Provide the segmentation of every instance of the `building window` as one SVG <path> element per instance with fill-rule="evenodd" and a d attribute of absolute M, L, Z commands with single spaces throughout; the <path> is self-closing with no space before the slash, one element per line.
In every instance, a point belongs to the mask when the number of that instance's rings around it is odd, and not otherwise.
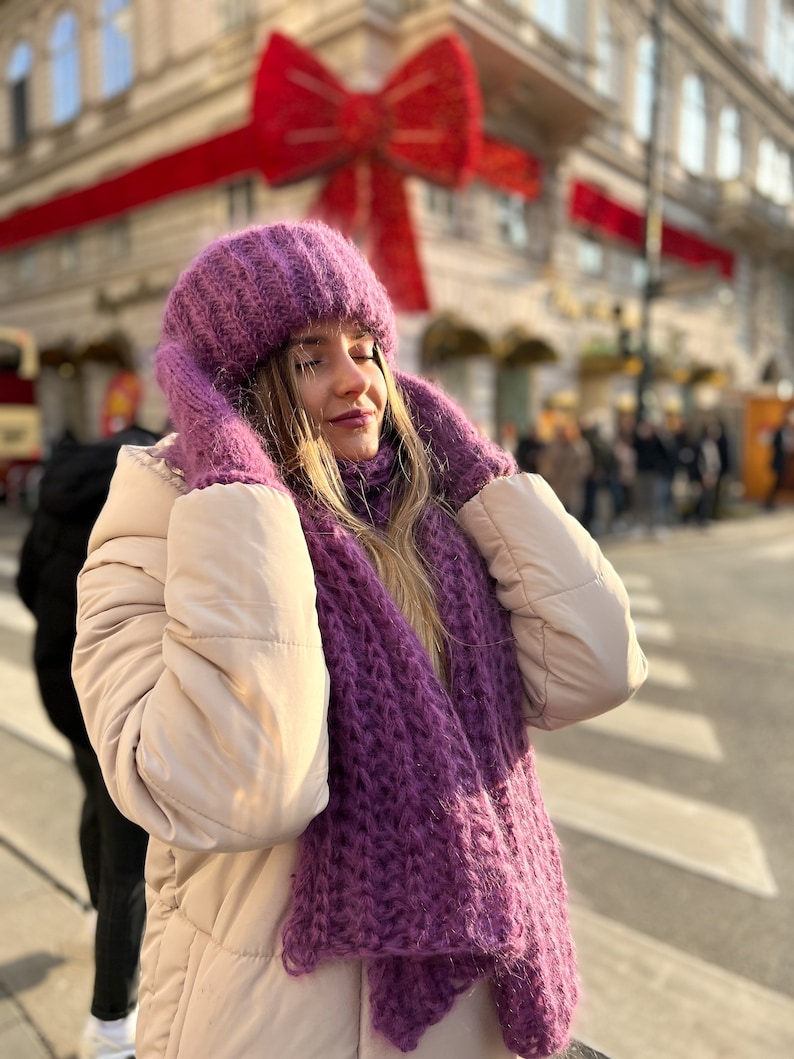
<path fill-rule="evenodd" d="M 679 160 L 684 169 L 695 175 L 703 175 L 705 166 L 706 132 L 707 126 L 704 89 L 702 80 L 696 75 L 689 74 L 683 79 L 680 118 L 679 143 Z"/>
<path fill-rule="evenodd" d="M 7 82 L 9 91 L 12 143 L 15 148 L 25 144 L 30 136 L 29 111 L 30 76 L 33 62 L 33 52 L 28 42 L 19 42 L 12 51 L 7 70 Z"/>
<path fill-rule="evenodd" d="M 760 194 L 781 205 L 789 205 L 794 197 L 794 182 L 792 176 L 792 164 L 790 152 L 783 148 L 779 149 L 773 140 L 767 136 L 760 141 L 758 151 L 758 161 L 756 173 L 756 188 Z"/>
<path fill-rule="evenodd" d="M 764 40 L 764 60 L 768 71 L 772 77 L 779 81 L 788 92 L 794 92 L 794 18 L 789 10 L 784 12 L 781 0 L 767 0 L 765 15 Z"/>
<path fill-rule="evenodd" d="M 756 187 L 760 194 L 771 198 L 774 192 L 777 161 L 777 152 L 774 142 L 768 137 L 764 137 L 760 142 L 758 148 L 758 158 L 756 174 Z"/>
<path fill-rule="evenodd" d="M 112 260 L 122 260 L 129 256 L 131 248 L 131 240 L 130 225 L 128 217 L 123 217 L 108 223 L 106 230 L 106 250 L 108 258 Z"/>
<path fill-rule="evenodd" d="M 730 32 L 735 38 L 744 39 L 747 27 L 747 0 L 726 0 L 725 5 L 725 23 Z"/>
<path fill-rule="evenodd" d="M 648 141 L 650 137 L 654 86 L 654 55 L 655 51 L 653 39 L 647 35 L 640 38 L 637 43 L 635 55 L 635 86 L 634 95 L 633 126 L 635 134 L 640 141 Z"/>
<path fill-rule="evenodd" d="M 741 159 L 742 151 L 740 129 L 740 120 L 738 110 L 733 106 L 727 105 L 722 108 L 719 116 L 716 170 L 717 179 L 723 181 L 732 180 L 739 177 L 741 170 Z"/>
<path fill-rule="evenodd" d="M 789 95 L 794 95 L 794 16 L 786 14 L 783 18 L 781 36 L 782 56 L 780 78 L 782 86 Z"/>
<path fill-rule="evenodd" d="M 434 184 L 427 183 L 425 186 L 428 211 L 435 216 L 451 218 L 457 213 L 455 193 L 447 189 Z"/>
<path fill-rule="evenodd" d="M 529 243 L 529 233 L 525 205 L 525 200 L 520 194 L 505 194 L 497 196 L 497 207 L 498 227 L 502 241 L 512 248 L 519 249 L 525 249 Z"/>
<path fill-rule="evenodd" d="M 76 233 L 70 233 L 59 240 L 57 248 L 57 258 L 59 270 L 63 273 L 72 273 L 76 271 L 79 265 L 80 258 L 78 237 Z"/>
<path fill-rule="evenodd" d="M 16 267 L 16 276 L 19 283 L 26 286 L 31 284 L 36 280 L 38 273 L 38 257 L 35 248 L 29 247 L 20 251 L 17 256 Z"/>
<path fill-rule="evenodd" d="M 246 25 L 255 20 L 254 4 L 252 0 L 219 0 L 218 7 L 219 21 L 223 32 L 230 32 Z"/>
<path fill-rule="evenodd" d="M 50 38 L 50 56 L 52 76 L 52 91 L 53 119 L 56 125 L 64 124 L 74 119 L 80 111 L 80 83 L 78 25 L 76 16 L 71 12 L 66 11 L 57 17 Z"/>
<path fill-rule="evenodd" d="M 569 16 L 567 0 L 535 0 L 535 18 L 538 24 L 548 32 L 560 38 L 566 37 L 568 30 L 568 22 Z"/>
<path fill-rule="evenodd" d="M 588 236 L 584 236 L 579 238 L 577 250 L 578 267 L 580 271 L 586 274 L 596 276 L 602 275 L 604 271 L 604 250 L 602 245 L 594 239 Z"/>
<path fill-rule="evenodd" d="M 226 189 L 227 209 L 227 223 L 233 227 L 242 227 L 250 223 L 254 216 L 254 190 L 253 181 L 249 178 L 228 184 Z"/>
<path fill-rule="evenodd" d="M 107 99 L 126 91 L 131 85 L 133 80 L 132 9 L 129 0 L 102 0 L 100 12 L 101 28 L 100 32 L 102 57 L 102 92 Z"/>
<path fill-rule="evenodd" d="M 596 89 L 602 96 L 613 98 L 615 94 L 613 39 L 611 19 L 607 11 L 602 8 L 597 12 L 596 39 Z"/>

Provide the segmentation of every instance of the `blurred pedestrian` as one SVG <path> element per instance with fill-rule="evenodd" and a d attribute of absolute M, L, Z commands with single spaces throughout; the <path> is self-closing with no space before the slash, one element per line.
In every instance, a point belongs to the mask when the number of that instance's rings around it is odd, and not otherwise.
<path fill-rule="evenodd" d="M 591 455 L 591 469 L 585 481 L 585 494 L 581 522 L 588 531 L 597 534 L 611 529 L 621 507 L 622 501 L 621 490 L 618 478 L 618 465 L 613 445 L 605 435 L 603 426 L 597 419 L 583 425 L 582 436 L 589 446 Z M 604 493 L 608 499 L 606 512 L 603 505 Z"/>
<path fill-rule="evenodd" d="M 648 532 L 663 533 L 669 524 L 669 507 L 672 477 L 675 459 L 669 442 L 657 425 L 649 419 L 643 419 L 637 423 L 634 431 L 633 444 L 636 456 L 635 502 L 635 527 Z"/>
<path fill-rule="evenodd" d="M 540 437 L 535 425 L 529 427 L 526 433 L 518 438 L 515 454 L 516 462 L 519 470 L 531 473 L 537 473 L 539 457 L 544 447 L 544 443 Z"/>
<path fill-rule="evenodd" d="M 88 738 L 70 672 L 75 635 L 77 575 L 85 559 L 90 531 L 105 501 L 119 448 L 124 444 L 154 444 L 158 436 L 134 426 L 100 442 L 82 445 L 67 435 L 51 454 L 40 483 L 39 501 L 21 551 L 17 585 L 19 595 L 36 619 L 33 661 L 43 704 L 53 725 L 69 740 L 85 795 L 78 829 L 82 863 L 92 907 L 96 910 L 94 983 L 91 1006 L 80 1047 L 80 1059 L 133 1056 L 139 956 L 145 914 L 144 863 L 147 840 L 144 832 L 120 813 L 107 792 L 98 762 Z"/>
<path fill-rule="evenodd" d="M 579 520 L 583 516 L 585 498 L 585 483 L 591 471 L 593 463 L 590 447 L 582 436 L 579 426 L 574 420 L 566 418 L 556 424 L 554 435 L 539 454 L 537 460 L 538 472 L 545 478 L 567 511 Z"/>
<path fill-rule="evenodd" d="M 612 451 L 615 459 L 617 487 L 616 492 L 616 513 L 612 528 L 618 532 L 626 530 L 634 520 L 637 458 L 634 442 L 635 419 L 632 414 L 621 412 L 618 418 L 618 424 L 615 438 L 612 445 Z"/>
<path fill-rule="evenodd" d="M 418 1059 L 506 1059 L 510 1055 L 549 1056 L 567 1041 L 577 986 L 557 842 L 539 793 L 526 722 L 550 729 L 623 702 L 644 679 L 646 667 L 630 621 L 625 589 L 597 547 L 537 476 L 516 475 L 512 458 L 473 429 L 456 405 L 428 382 L 394 371 L 396 324 L 386 293 L 353 244 L 323 225 L 309 222 L 250 228 L 212 243 L 181 276 L 166 307 L 156 369 L 177 432 L 155 451 L 124 449 L 82 573 L 74 672 L 87 722 L 113 796 L 151 834 L 147 872 L 150 911 L 143 952 L 137 1059 L 269 1059 L 413 1054 Z"/>
<path fill-rule="evenodd" d="M 773 482 L 767 495 L 765 507 L 772 509 L 776 506 L 778 493 L 785 488 L 794 490 L 794 405 L 788 409 L 782 422 L 773 435 L 770 468 L 773 474 Z"/>
<path fill-rule="evenodd" d="M 722 466 L 719 443 L 720 425 L 712 421 L 704 425 L 696 447 L 695 464 L 700 491 L 695 513 L 698 524 L 705 525 L 714 518 L 717 499 L 717 490 Z"/>

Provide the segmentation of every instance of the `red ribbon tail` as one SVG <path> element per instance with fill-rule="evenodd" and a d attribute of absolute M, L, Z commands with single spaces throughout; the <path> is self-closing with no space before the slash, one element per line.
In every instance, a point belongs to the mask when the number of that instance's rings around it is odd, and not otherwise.
<path fill-rule="evenodd" d="M 372 171 L 372 202 L 370 262 L 387 289 L 396 309 L 408 312 L 428 311 L 430 305 L 407 199 L 404 176 L 387 164 L 375 160 Z"/>
<path fill-rule="evenodd" d="M 429 309 L 429 302 L 410 217 L 403 176 L 389 164 L 370 157 L 353 161 L 340 167 L 330 174 L 310 212 L 312 217 L 322 220 L 339 229 L 355 241 L 386 288 L 395 308 L 402 311 L 425 311 Z"/>

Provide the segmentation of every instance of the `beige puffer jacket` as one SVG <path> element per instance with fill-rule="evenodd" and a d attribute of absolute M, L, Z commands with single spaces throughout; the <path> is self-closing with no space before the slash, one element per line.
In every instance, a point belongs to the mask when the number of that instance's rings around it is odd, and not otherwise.
<path fill-rule="evenodd" d="M 288 912 L 297 838 L 327 803 L 327 676 L 316 615 L 313 573 L 296 511 L 287 495 L 264 486 L 219 485 L 186 494 L 183 480 L 169 469 L 157 449 L 122 449 L 107 503 L 95 527 L 80 582 L 74 673 L 90 736 L 114 801 L 151 835 L 147 867 L 148 922 L 143 951 L 137 1059 L 396 1059 L 401 1054 L 370 1028 L 365 973 L 357 962 L 326 963 L 310 976 L 287 976 L 280 960 L 280 933 Z M 545 483 L 535 475 L 495 480 L 465 506 L 459 517 L 486 557 L 504 605 L 511 610 L 532 724 L 552 729 L 601 712 L 628 699 L 645 679 L 646 663 L 638 646 L 621 582 L 592 539 L 563 510 Z M 507 1059 L 487 982 L 459 998 L 449 1016 L 423 1036 L 414 1059 Z"/>

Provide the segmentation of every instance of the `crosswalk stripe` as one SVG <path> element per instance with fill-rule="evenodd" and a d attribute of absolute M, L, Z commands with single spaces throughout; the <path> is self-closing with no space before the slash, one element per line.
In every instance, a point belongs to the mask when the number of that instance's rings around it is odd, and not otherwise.
<path fill-rule="evenodd" d="M 759 896 L 774 897 L 778 890 L 754 827 L 746 817 L 731 811 L 638 782 L 539 753 L 538 769 L 546 803 L 553 821 L 590 835 L 656 858 Z"/>
<path fill-rule="evenodd" d="M 0 592 L 0 626 L 10 631 L 27 634 L 32 632 L 35 628 L 35 621 L 30 613 L 16 596 L 6 592 Z"/>
<path fill-rule="evenodd" d="M 16 577 L 19 565 L 17 557 L 4 553 L 0 553 L 0 576 L 11 578 Z"/>
<path fill-rule="evenodd" d="M 683 664 L 672 659 L 648 655 L 648 685 L 658 685 L 675 690 L 691 690 L 694 686 L 694 681 L 687 667 Z"/>
<path fill-rule="evenodd" d="M 584 722 L 586 727 L 607 735 L 647 746 L 679 753 L 702 760 L 714 762 L 722 761 L 724 756 L 713 725 L 708 719 L 688 711 L 632 700 L 618 708 Z"/>
<path fill-rule="evenodd" d="M 650 644 L 668 645 L 673 643 L 675 638 L 673 627 L 671 623 L 660 619 L 646 618 L 634 618 L 636 632 L 641 644 L 652 643 Z"/>
<path fill-rule="evenodd" d="M 575 1016 L 574 1036 L 614 1059 L 745 1059 L 749 1057 L 776 1059 L 794 1055 L 794 1000 L 579 906 L 574 902 L 571 909 L 572 927 L 579 960 L 583 995 Z"/>
<path fill-rule="evenodd" d="M 650 576 L 639 572 L 627 571 L 619 574 L 624 585 L 629 592 L 636 591 L 647 591 L 651 589 L 653 585 L 653 581 Z"/>
<path fill-rule="evenodd" d="M 656 596 L 649 593 L 637 592 L 630 592 L 630 605 L 632 614 L 651 614 L 656 615 L 662 613 L 663 608 L 661 600 Z"/>
<path fill-rule="evenodd" d="M 794 558 L 794 539 L 784 539 L 778 541 L 753 548 L 749 553 L 748 558 L 753 559 L 780 561 L 784 561 Z"/>

